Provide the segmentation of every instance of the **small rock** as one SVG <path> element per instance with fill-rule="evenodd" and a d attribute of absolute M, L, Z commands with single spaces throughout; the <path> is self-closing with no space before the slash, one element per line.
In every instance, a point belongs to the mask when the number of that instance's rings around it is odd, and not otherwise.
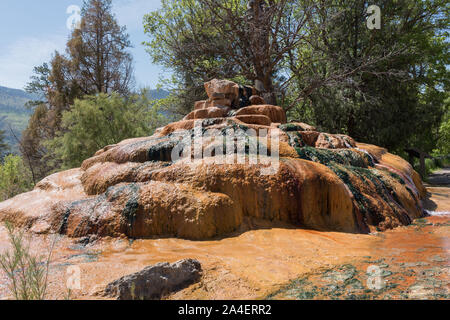
<path fill-rule="evenodd" d="M 265 100 L 261 97 L 257 95 L 252 95 L 254 96 L 251 96 L 249 100 L 250 100 L 251 105 L 262 105 L 266 104 Z"/>
<path fill-rule="evenodd" d="M 222 80 L 214 79 L 204 84 L 207 94 L 210 99 L 214 99 L 215 97 L 219 97 L 219 94 L 223 98 L 231 99 L 232 101 L 238 98 L 239 94 L 239 87 L 236 83 L 226 80 Z"/>
<path fill-rule="evenodd" d="M 95 285 L 94 288 L 93 286 L 89 292 L 89 295 L 92 296 L 101 296 L 103 292 L 103 289 L 101 285 Z"/>
<path fill-rule="evenodd" d="M 30 232 L 37 234 L 44 234 L 49 233 L 50 229 L 51 231 L 51 226 L 46 222 L 44 221 L 40 221 L 36 223 L 30 228 Z"/>
<path fill-rule="evenodd" d="M 206 100 L 202 100 L 200 101 L 196 101 L 194 105 L 194 110 L 196 110 L 205 108 Z"/>
<path fill-rule="evenodd" d="M 94 242 L 98 240 L 98 236 L 96 235 L 89 235 L 91 236 L 86 236 L 78 239 L 75 243 L 83 246 L 87 246 L 88 244 L 92 244 Z"/>
<path fill-rule="evenodd" d="M 157 300 L 169 294 L 183 289 L 200 280 L 202 271 L 200 262 L 193 259 L 183 259 L 172 264 L 166 263 L 159 263 L 153 266 L 150 266 L 136 273 L 125 276 L 108 284 L 105 290 L 106 295 L 117 298 L 119 300 Z"/>

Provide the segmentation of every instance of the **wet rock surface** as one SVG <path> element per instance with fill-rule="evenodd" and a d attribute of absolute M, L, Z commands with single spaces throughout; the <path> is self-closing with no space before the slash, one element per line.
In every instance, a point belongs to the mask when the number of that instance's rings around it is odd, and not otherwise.
<path fill-rule="evenodd" d="M 450 297 L 448 276 L 448 266 L 441 266 L 427 269 L 414 266 L 410 268 L 402 267 L 397 265 L 384 267 L 380 269 L 380 287 L 375 286 L 378 281 L 376 277 L 371 277 L 367 270 L 362 269 L 358 270 L 353 264 L 347 264 L 330 269 L 326 269 L 317 274 L 309 275 L 293 281 L 281 289 L 267 296 L 268 299 L 298 299 L 302 300 L 319 299 L 334 299 L 357 300 L 380 299 L 386 300 L 397 299 L 424 299 L 428 300 L 443 299 L 448 300 Z M 409 282 L 413 284 L 404 286 Z"/>
<path fill-rule="evenodd" d="M 370 255 L 351 260 L 347 263 L 314 271 L 287 283 L 265 297 L 269 299 L 345 299 L 355 300 L 382 299 L 386 300 L 397 299 L 446 300 L 450 299 L 450 261 L 448 240 L 450 235 L 450 214 L 417 219 L 412 225 L 383 233 L 375 233 L 376 240 L 370 251 Z M 444 201 L 440 206 L 449 205 Z"/>
<path fill-rule="evenodd" d="M 171 264 L 169 263 L 159 263 L 153 266 L 150 266 L 136 273 L 125 276 L 107 285 L 105 292 L 106 295 L 122 300 L 154 300 L 159 299 L 172 293 L 180 290 L 199 281 L 202 271 L 201 265 L 199 261 L 192 259 L 184 259 Z"/>
<path fill-rule="evenodd" d="M 395 262 L 388 264 L 383 258 L 373 261 L 367 261 L 364 266 L 349 264 L 345 264 L 328 269 L 324 269 L 292 281 L 287 285 L 267 296 L 268 299 L 297 299 L 301 300 L 330 299 L 360 300 L 377 299 L 389 300 L 394 299 L 425 299 L 430 300 L 443 299 L 448 300 L 450 297 L 448 271 L 449 273 L 449 265 L 442 264 L 431 268 L 426 262 L 410 263 L 401 263 Z"/>
<path fill-rule="evenodd" d="M 54 236 L 58 237 L 52 257 L 48 299 L 65 299 L 67 295 L 66 283 L 71 274 L 67 272 L 69 267 L 80 267 L 81 289 L 72 291 L 71 299 L 113 299 L 103 295 L 105 287 L 110 283 L 124 276 L 138 272 L 148 266 L 167 261 L 172 263 L 184 259 L 193 258 L 201 262 L 203 273 L 201 281 L 169 295 L 166 299 L 263 299 L 269 297 L 279 299 L 296 299 L 300 296 L 292 291 L 288 298 L 280 289 L 288 287 L 295 279 L 305 279 L 318 288 L 312 299 L 349 298 L 388 299 L 442 299 L 448 297 L 450 256 L 449 238 L 450 215 L 441 213 L 449 210 L 450 188 L 428 187 L 428 210 L 433 209 L 435 215 L 415 220 L 414 224 L 386 231 L 369 234 L 357 234 L 299 229 L 289 225 L 262 220 L 244 220 L 242 228 L 228 237 L 214 240 L 194 241 L 172 238 L 154 239 L 101 238 L 86 245 L 75 239 L 64 236 L 29 233 L 32 252 L 42 255 L 46 254 Z M 380 267 L 386 286 L 381 290 L 367 288 L 367 271 L 370 266 Z M 0 271 L 0 299 L 7 299 L 9 295 L 7 277 Z M 5 228 L 0 225 L 0 251 L 7 249 L 9 245 Z M 343 294 L 338 296 L 344 286 L 353 291 L 353 296 Z M 328 284 L 336 287 L 322 288 L 322 284 Z M 364 289 L 360 289 L 355 280 L 359 280 Z"/>

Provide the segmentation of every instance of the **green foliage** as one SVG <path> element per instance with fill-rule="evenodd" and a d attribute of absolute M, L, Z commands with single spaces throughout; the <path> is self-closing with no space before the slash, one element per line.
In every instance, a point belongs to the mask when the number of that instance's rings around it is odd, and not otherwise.
<path fill-rule="evenodd" d="M 281 60 L 288 58 L 289 50 L 275 41 L 294 43 L 300 42 L 303 22 L 302 18 L 293 16 L 297 7 L 306 8 L 298 1 L 275 1 L 270 4 L 260 1 L 261 11 L 268 10 L 263 14 L 251 14 L 247 7 L 251 3 L 243 0 L 228 0 L 224 1 L 208 0 L 162 0 L 160 9 L 144 16 L 144 31 L 150 38 L 145 44 L 154 63 L 160 64 L 172 70 L 173 78 L 166 80 L 176 87 L 175 93 L 179 96 L 184 111 L 191 111 L 193 102 L 205 97 L 203 83 L 214 78 L 233 80 L 241 84 L 253 84 L 255 79 L 260 79 L 272 98 L 275 83 L 282 66 Z M 275 25 L 290 22 L 290 28 L 278 27 Z"/>
<path fill-rule="evenodd" d="M 439 129 L 439 136 L 437 144 L 438 150 L 437 148 L 436 152 L 442 155 L 449 155 L 450 153 L 450 112 L 448 112 L 444 118 L 444 119 Z M 448 98 L 447 103 L 450 101 Z"/>
<path fill-rule="evenodd" d="M 144 29 L 150 40 L 145 45 L 154 62 L 173 70 L 173 78 L 169 80 L 185 112 L 192 109 L 192 102 L 204 98 L 203 82 L 215 77 L 245 81 L 264 80 L 264 89 L 270 88 L 277 98 L 276 103 L 288 111 L 288 118 L 305 122 L 316 126 L 323 131 L 348 134 L 358 141 L 377 144 L 398 152 L 407 147 L 413 146 L 429 152 L 436 147 L 439 127 L 444 113 L 443 104 L 449 90 L 448 20 L 447 1 L 383 0 L 377 2 L 382 14 L 381 30 L 370 30 L 366 27 L 367 9 L 373 2 L 365 0 L 334 1 L 301 0 L 281 1 L 259 2 L 264 9 L 257 14 L 260 20 L 255 22 L 255 9 L 246 7 L 258 1 L 228 0 L 163 0 L 161 9 L 144 16 Z"/>
<path fill-rule="evenodd" d="M 27 92 L 35 94 L 40 100 L 28 102 L 28 106 L 35 107 L 27 127 L 21 138 L 20 150 L 24 155 L 28 165 L 33 169 L 36 179 L 41 179 L 54 169 L 59 166 L 59 159 L 51 158 L 52 150 L 48 150 L 45 142 L 58 136 L 63 129 L 62 124 L 62 116 L 64 112 L 70 110 L 76 99 L 80 99 L 87 95 L 116 92 L 120 93 L 123 97 L 127 97 L 133 89 L 133 66 L 131 53 L 127 50 L 132 46 L 125 27 L 119 25 L 115 16 L 112 11 L 112 0 L 88 0 L 83 2 L 80 27 L 73 30 L 67 42 L 65 53 L 55 52 L 50 61 L 34 68 L 34 74 L 26 88 Z"/>
<path fill-rule="evenodd" d="M 9 152 L 9 146 L 5 141 L 5 131 L 1 130 L 0 131 L 0 161 L 8 150 Z"/>
<path fill-rule="evenodd" d="M 41 256 L 36 256 L 31 253 L 30 246 L 30 242 L 25 243 L 24 239 L 25 231 L 15 229 L 12 224 L 6 222 L 5 226 L 7 230 L 12 250 L 0 254 L 0 266 L 6 275 L 9 281 L 9 290 L 16 300 L 44 300 L 46 296 L 48 284 L 48 278 L 50 261 L 55 242 L 54 240 L 46 258 Z"/>
<path fill-rule="evenodd" d="M 426 173 L 427 175 L 430 174 L 439 168 L 438 163 L 432 159 L 427 159 L 429 158 L 425 159 L 425 163 Z"/>
<path fill-rule="evenodd" d="M 307 87 L 309 77 L 313 74 L 322 74 L 326 79 L 341 74 L 337 68 L 352 74 L 350 81 L 343 81 L 338 77 L 324 86 L 319 86 L 290 110 L 288 116 L 317 126 L 323 130 L 334 133 L 338 132 L 347 134 L 359 141 L 371 143 L 386 147 L 393 151 L 399 151 L 406 147 L 413 146 L 430 152 L 436 144 L 437 132 L 443 113 L 443 104 L 448 88 L 449 73 L 445 66 L 449 64 L 448 47 L 448 16 L 445 12 L 446 1 L 416 1 L 410 0 L 388 1 L 380 1 L 376 3 L 381 9 L 382 17 L 381 30 L 369 30 L 365 25 L 365 10 L 371 1 L 353 0 L 333 5 L 327 4 L 323 18 L 316 23 L 311 23 L 311 32 L 318 41 L 319 52 L 312 48 L 300 48 L 298 56 L 305 58 L 312 63 L 307 68 L 303 68 L 296 78 L 298 88 L 290 88 L 289 95 L 294 96 Z M 326 23 L 327 18 L 338 13 L 335 18 Z M 366 63 L 370 66 L 363 70 Z"/>
<path fill-rule="evenodd" d="M 70 110 L 63 113 L 62 122 L 62 131 L 57 137 L 46 142 L 46 146 L 50 152 L 54 163 L 55 169 L 59 166 L 63 169 L 71 168 L 80 166 L 83 160 L 94 155 L 95 152 L 106 146 L 114 144 L 128 138 L 150 135 L 159 126 L 167 122 L 167 118 L 159 112 L 162 103 L 160 100 L 152 101 L 147 98 L 147 94 L 134 95 L 129 98 L 124 98 L 115 93 L 109 95 L 102 93 L 92 96 L 87 96 L 82 99 L 75 100 L 74 106 Z"/>
<path fill-rule="evenodd" d="M 30 118 L 30 113 L 26 112 L 2 111 L 0 109 L 0 118 L 3 118 L 3 121 L 0 120 L 0 128 L 4 133 L 4 140 L 10 147 L 10 151 L 15 154 L 19 154 L 19 144 L 17 140 L 21 138 L 22 131 L 26 129 L 28 122 Z M 12 128 L 14 134 L 10 133 Z"/>
<path fill-rule="evenodd" d="M 181 116 L 191 111 L 194 101 L 206 98 L 203 83 L 207 77 L 231 78 L 236 73 L 223 66 L 228 62 L 223 58 L 207 52 L 202 53 L 202 48 L 190 45 L 194 34 L 197 39 L 202 39 L 205 46 L 216 47 L 224 47 L 217 43 L 224 40 L 217 36 L 217 33 L 206 27 L 207 19 L 209 14 L 208 10 L 201 10 L 198 1 L 192 0 L 180 1 L 162 0 L 160 10 L 144 15 L 144 32 L 150 36 L 150 40 L 144 43 L 154 63 L 160 64 L 172 70 L 174 75 L 169 79 L 163 79 L 164 85 L 172 87 L 173 96 L 177 101 L 178 106 L 175 111 Z"/>
<path fill-rule="evenodd" d="M 13 155 L 9 155 L 4 158 L 2 165 L 0 163 L 0 200 L 3 201 L 12 197 L 16 195 L 27 191 L 31 189 L 33 185 L 30 171 L 24 164 L 23 159 L 19 156 Z"/>
<path fill-rule="evenodd" d="M 430 159 L 429 158 L 425 159 L 425 169 L 426 175 L 428 175 L 442 168 L 450 166 L 450 156 L 448 155 L 446 156 L 442 156 Z M 418 162 L 415 166 L 415 167 L 419 167 L 419 163 Z"/>

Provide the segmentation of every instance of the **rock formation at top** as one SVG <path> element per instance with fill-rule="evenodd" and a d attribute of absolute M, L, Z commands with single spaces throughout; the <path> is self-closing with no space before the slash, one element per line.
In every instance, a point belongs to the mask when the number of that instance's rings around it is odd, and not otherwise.
<path fill-rule="evenodd" d="M 423 215 L 421 200 L 426 193 L 419 176 L 408 162 L 380 147 L 355 142 L 350 136 L 318 132 L 314 127 L 298 122 L 286 123 L 286 115 L 281 107 L 265 104 L 255 88 L 240 86 L 227 80 L 212 80 L 204 85 L 209 99 L 195 103 L 194 110 L 182 120 L 158 129 L 153 136 L 125 140 L 115 145 L 106 146 L 84 162 L 80 168 L 54 174 L 40 181 L 33 191 L 19 195 L 0 204 L 0 220 L 9 220 L 36 233 L 58 232 L 73 237 L 81 237 L 93 234 L 101 236 L 126 236 L 136 238 L 170 236 L 191 239 L 205 239 L 229 234 L 237 229 L 247 220 L 279 221 L 303 228 L 359 233 L 381 230 L 409 224 L 414 219 Z M 277 170 L 270 174 L 262 172 L 270 166 L 262 161 L 252 161 L 252 150 L 271 150 L 259 158 L 272 161 L 279 155 Z M 272 141 L 277 141 L 276 153 L 273 149 Z M 193 138 L 194 144 L 189 148 L 179 148 L 188 146 Z M 224 154 L 234 161 L 224 161 Z M 245 161 L 238 161 L 239 156 L 243 156 Z M 259 135 L 249 135 L 250 131 Z"/>

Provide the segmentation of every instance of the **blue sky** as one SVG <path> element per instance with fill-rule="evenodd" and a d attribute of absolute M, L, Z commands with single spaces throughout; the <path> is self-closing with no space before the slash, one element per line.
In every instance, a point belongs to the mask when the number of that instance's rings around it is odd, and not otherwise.
<path fill-rule="evenodd" d="M 65 25 L 70 15 L 66 11 L 70 5 L 82 6 L 83 0 L 0 0 L 0 86 L 21 89 L 25 86 L 32 74 L 33 67 L 50 60 L 52 53 L 56 50 L 63 52 L 70 32 Z M 145 14 L 157 9 L 160 5 L 160 0 L 113 0 L 113 10 L 120 24 L 126 26 L 134 47 L 130 50 L 134 58 L 136 83 L 139 87 L 146 86 L 155 88 L 160 75 L 164 75 L 164 71 L 161 67 L 153 65 L 150 57 L 141 43 L 149 38 L 143 33 L 142 19 Z"/>

